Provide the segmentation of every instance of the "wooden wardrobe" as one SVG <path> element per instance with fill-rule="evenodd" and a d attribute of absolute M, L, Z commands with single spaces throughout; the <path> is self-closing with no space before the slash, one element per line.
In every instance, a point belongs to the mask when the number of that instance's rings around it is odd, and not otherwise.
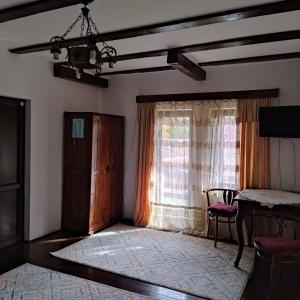
<path fill-rule="evenodd" d="M 92 113 L 66 112 L 64 116 L 64 149 L 63 184 L 63 202 L 62 225 L 64 230 L 72 231 L 91 234 L 100 229 L 119 221 L 122 215 L 123 193 L 124 138 L 124 118 L 119 116 Z"/>

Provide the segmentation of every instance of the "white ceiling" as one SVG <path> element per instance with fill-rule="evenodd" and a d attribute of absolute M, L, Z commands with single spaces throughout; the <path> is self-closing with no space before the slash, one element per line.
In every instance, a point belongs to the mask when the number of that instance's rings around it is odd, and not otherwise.
<path fill-rule="evenodd" d="M 105 32 L 178 19 L 247 6 L 273 2 L 277 1 L 248 0 L 246 1 L 234 0 L 131 0 L 96 0 L 90 7 L 96 25 Z M 266 16 L 187 29 L 110 42 L 109 43 L 117 49 L 118 54 L 122 54 L 153 50 L 226 39 L 238 37 L 300 29 L 300 11 Z M 63 33 L 80 12 L 80 5 L 48 12 L 0 24 L 0 39 L 13 41 L 17 47 L 19 46 L 49 41 L 51 36 Z M 187 55 L 196 62 L 209 61 L 280 53 L 300 51 L 300 39 L 291 41 L 230 48 L 191 53 Z M 119 70 L 166 65 L 166 57 L 160 57 L 118 62 L 114 69 Z M 1 0 L 0 9 L 27 2 L 23 0 Z M 77 30 L 71 36 L 79 36 Z M 43 55 L 51 57 L 46 51 Z"/>

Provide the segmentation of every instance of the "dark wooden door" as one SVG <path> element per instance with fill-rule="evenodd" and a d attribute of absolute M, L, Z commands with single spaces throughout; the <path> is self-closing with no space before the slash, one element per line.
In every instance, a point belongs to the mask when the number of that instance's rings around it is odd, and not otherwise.
<path fill-rule="evenodd" d="M 24 128 L 25 112 L 25 102 L 17 100 L 2 98 L 0 98 L 0 248 L 7 246 L 23 239 L 24 225 L 24 144 L 25 132 Z"/>

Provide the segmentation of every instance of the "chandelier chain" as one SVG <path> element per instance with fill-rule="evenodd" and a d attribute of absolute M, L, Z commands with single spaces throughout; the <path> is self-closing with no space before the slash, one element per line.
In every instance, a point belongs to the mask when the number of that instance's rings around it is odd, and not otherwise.
<path fill-rule="evenodd" d="M 64 40 L 68 34 L 73 30 L 76 25 L 80 20 L 83 16 L 83 13 L 81 13 L 76 19 L 68 28 L 65 33 L 61 36 Z"/>
<path fill-rule="evenodd" d="M 96 33 L 96 34 L 100 35 L 100 31 L 98 29 L 96 25 L 92 19 L 90 15 L 89 16 L 90 21 L 92 25 L 92 26 L 94 29 Z"/>
<path fill-rule="evenodd" d="M 92 26 L 97 35 L 101 36 L 100 35 L 100 32 L 98 28 L 91 17 L 89 13 L 89 19 Z M 103 40 L 102 43 L 104 47 L 108 47 L 107 43 Z"/>
<path fill-rule="evenodd" d="M 84 22 L 85 24 L 85 20 L 83 17 L 81 25 L 81 32 L 80 37 L 83 37 L 84 35 L 84 30 L 85 26 Z"/>
<path fill-rule="evenodd" d="M 91 25 L 90 22 L 89 15 L 86 16 L 87 27 L 86 32 L 86 36 L 92 35 Z"/>

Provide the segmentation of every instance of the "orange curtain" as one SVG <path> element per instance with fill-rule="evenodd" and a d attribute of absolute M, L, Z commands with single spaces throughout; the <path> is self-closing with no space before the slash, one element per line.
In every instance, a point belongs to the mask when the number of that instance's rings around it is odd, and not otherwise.
<path fill-rule="evenodd" d="M 134 219 L 137 226 L 145 226 L 148 224 L 150 213 L 150 203 L 149 199 L 150 181 L 151 169 L 153 160 L 154 146 L 154 136 L 155 114 L 155 103 L 144 103 L 142 104 L 138 104 L 139 137 L 138 144 L 138 158 L 137 181 L 137 191 L 135 213 Z"/>
<path fill-rule="evenodd" d="M 248 100 L 238 100 L 238 107 L 239 138 L 240 146 L 240 190 L 247 188 L 270 188 L 270 139 L 268 138 L 259 137 L 259 108 L 270 106 L 271 100 L 269 99 L 250 99 Z M 267 219 L 258 217 L 254 217 L 252 220 L 254 228 L 252 239 L 258 236 L 268 236 L 272 231 L 272 223 Z M 245 237 L 248 236 L 248 230 L 252 216 L 247 216 L 243 228 Z M 248 245 L 248 241 L 246 239 L 244 244 Z"/>
<path fill-rule="evenodd" d="M 249 188 L 270 188 L 270 139 L 268 138 L 259 137 L 259 108 L 262 107 L 270 106 L 270 99 L 251 99 L 247 100 L 238 100 L 238 117 L 240 137 L 239 136 L 240 144 L 240 189 Z"/>

